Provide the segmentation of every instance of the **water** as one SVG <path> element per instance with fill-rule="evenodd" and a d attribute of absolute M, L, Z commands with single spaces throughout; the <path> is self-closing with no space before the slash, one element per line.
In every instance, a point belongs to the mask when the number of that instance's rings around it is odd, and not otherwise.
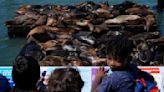
<path fill-rule="evenodd" d="M 25 4 L 41 4 L 41 5 L 53 3 L 51 4 L 58 4 L 62 5 L 67 4 L 75 4 L 81 2 L 86 1 L 88 0 L 0 0 L 0 7 L 1 5 L 0 12 L 0 45 L 0 66 L 5 66 L 12 65 L 12 62 L 21 49 L 25 42 L 25 38 L 16 38 L 12 39 L 8 38 L 7 29 L 4 24 L 6 20 L 12 19 L 14 16 L 16 10 L 20 5 Z M 160 12 L 157 16 L 158 30 L 162 33 L 160 34 L 164 34 L 164 21 L 163 17 L 164 17 L 163 11 L 161 14 Z M 151 6 L 151 7 L 156 5 L 157 4 L 157 0 L 128 0 L 141 4 L 146 4 Z M 120 3 L 125 0 L 108 0 L 109 2 L 109 4 L 116 4 Z M 104 0 L 93 0 L 93 1 L 97 2 L 101 2 Z"/>

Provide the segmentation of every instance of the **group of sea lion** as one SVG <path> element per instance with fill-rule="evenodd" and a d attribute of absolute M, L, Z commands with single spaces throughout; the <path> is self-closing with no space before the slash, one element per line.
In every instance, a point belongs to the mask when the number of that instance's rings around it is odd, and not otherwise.
<path fill-rule="evenodd" d="M 155 12 L 151 11 L 147 5 L 140 5 L 129 1 L 125 1 L 120 4 L 115 5 L 111 5 L 107 2 L 97 3 L 91 1 L 87 1 L 79 4 L 71 5 L 54 5 L 50 4 L 44 5 L 23 5 L 16 11 L 16 15 L 13 20 L 6 21 L 6 25 L 18 25 L 29 26 L 31 29 L 27 36 L 27 42 L 21 51 L 18 56 L 31 56 L 35 58 L 41 65 L 54 66 L 66 65 L 83 66 L 89 66 L 106 65 L 106 55 L 105 51 L 107 42 L 111 36 L 118 35 L 127 35 L 134 43 L 134 50 L 131 56 L 131 63 L 138 65 L 164 65 L 164 48 L 163 50 L 164 44 L 164 37 L 159 34 L 159 32 L 154 32 L 153 28 L 155 24 Z"/>

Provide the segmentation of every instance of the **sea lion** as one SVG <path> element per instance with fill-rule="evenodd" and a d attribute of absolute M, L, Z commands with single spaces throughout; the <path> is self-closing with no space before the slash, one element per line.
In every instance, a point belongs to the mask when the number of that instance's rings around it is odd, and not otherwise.
<path fill-rule="evenodd" d="M 57 22 L 56 18 L 53 17 L 49 17 L 48 16 L 46 25 L 49 26 L 56 26 L 57 24 Z"/>
<path fill-rule="evenodd" d="M 27 8 L 28 5 L 21 5 L 16 11 L 17 14 L 22 14 L 22 15 L 26 13 L 28 9 L 28 6 Z"/>
<path fill-rule="evenodd" d="M 41 33 L 50 32 L 55 32 L 59 31 L 59 29 L 55 27 L 53 27 L 42 25 L 44 26 L 39 26 L 34 28 L 28 33 L 27 38 L 30 36 L 32 36 L 34 34 L 39 33 L 37 34 Z"/>
<path fill-rule="evenodd" d="M 145 32 L 141 33 L 134 35 L 128 38 L 134 41 L 134 42 L 136 46 L 138 42 L 139 43 L 142 41 L 146 41 L 147 39 L 158 38 L 159 36 L 159 32 Z"/>
<path fill-rule="evenodd" d="M 163 67 L 164 62 L 163 58 L 164 60 L 164 53 L 161 51 L 155 51 L 154 57 L 153 61 L 150 62 L 150 65 L 153 66 L 157 66 L 162 65 Z"/>
<path fill-rule="evenodd" d="M 102 8 L 100 8 L 91 12 L 96 14 L 100 13 L 110 13 L 110 11 Z"/>
<path fill-rule="evenodd" d="M 34 28 L 28 33 L 27 38 L 27 42 L 29 42 L 33 40 L 33 41 L 38 42 L 46 42 L 46 41 L 54 39 L 56 36 L 53 34 L 56 33 L 58 30 L 59 32 L 59 29 L 55 27 L 53 27 L 42 25 L 44 26 L 39 26 Z"/>
<path fill-rule="evenodd" d="M 91 12 L 91 13 L 95 14 L 96 18 L 103 18 L 108 19 L 113 17 L 113 14 L 108 10 L 110 9 L 107 9 L 99 8 L 95 10 Z"/>
<path fill-rule="evenodd" d="M 42 66 L 62 66 L 67 65 L 66 62 L 65 63 L 63 57 L 57 56 L 46 56 L 43 60 L 39 62 L 39 65 Z"/>
<path fill-rule="evenodd" d="M 116 18 L 106 20 L 105 23 L 108 24 L 120 24 L 128 21 L 129 20 L 135 20 L 141 18 L 140 16 L 136 15 L 122 15 L 115 17 Z"/>
<path fill-rule="evenodd" d="M 41 47 L 42 48 L 46 50 L 48 48 L 50 48 L 56 45 L 57 43 L 57 41 L 55 40 L 48 40 L 47 42 L 43 43 L 39 43 L 39 44 Z"/>
<path fill-rule="evenodd" d="M 103 31 L 105 32 L 109 30 L 108 25 L 105 23 L 101 23 L 103 24 L 95 25 L 94 26 L 94 30 L 91 30 L 89 31 L 99 33 Z"/>
<path fill-rule="evenodd" d="M 146 20 L 143 18 L 138 18 L 140 19 L 133 20 L 129 20 L 124 24 L 127 25 L 145 25 L 146 24 Z"/>
<path fill-rule="evenodd" d="M 76 25 L 83 26 L 87 26 L 89 24 L 90 20 L 76 20 Z"/>
<path fill-rule="evenodd" d="M 28 19 L 21 24 L 23 26 L 27 26 L 27 24 L 30 28 L 34 27 L 32 25 L 37 21 L 33 19 Z"/>
<path fill-rule="evenodd" d="M 83 31 L 85 32 L 81 31 L 77 33 L 72 35 L 73 37 L 77 39 L 83 43 L 91 45 L 94 45 L 95 41 L 96 38 L 91 35 L 93 33 L 89 32 L 87 32 Z"/>
<path fill-rule="evenodd" d="M 19 16 L 14 17 L 14 20 L 16 25 L 20 25 L 26 21 L 26 20 L 30 18 L 26 15 L 21 15 Z"/>
<path fill-rule="evenodd" d="M 98 58 L 97 57 L 96 62 L 92 63 L 93 66 L 107 66 L 107 59 L 105 58 Z"/>
<path fill-rule="evenodd" d="M 146 42 L 150 45 L 155 45 L 156 46 L 156 50 L 161 51 L 159 52 L 164 52 L 164 37 L 162 36 L 156 39 L 148 39 Z"/>
<path fill-rule="evenodd" d="M 35 21 L 40 17 L 34 13 L 36 12 L 27 12 L 23 15 L 15 16 L 14 19 L 10 20 L 11 21 L 6 21 L 6 25 L 23 25 L 35 23 Z"/>
<path fill-rule="evenodd" d="M 121 8 L 121 7 L 125 9 L 127 9 L 132 7 L 136 4 L 133 2 L 129 1 L 125 1 L 120 4 L 114 5 L 116 6 Z"/>
<path fill-rule="evenodd" d="M 148 15 L 145 17 L 146 23 L 147 32 L 148 31 L 150 31 L 152 27 L 155 22 L 155 19 L 153 15 Z"/>
<path fill-rule="evenodd" d="M 79 11 L 84 12 L 90 12 L 101 7 L 100 5 L 95 3 L 92 1 L 88 1 L 84 2 L 78 5 L 76 5 L 76 7 Z"/>
<path fill-rule="evenodd" d="M 63 50 L 70 51 L 79 51 L 77 47 L 73 45 L 69 44 L 65 44 L 61 47 L 63 47 Z"/>
<path fill-rule="evenodd" d="M 35 22 L 34 26 L 45 25 L 47 21 L 47 16 L 45 15 L 41 16 L 40 16 L 38 20 Z"/>
<path fill-rule="evenodd" d="M 39 16 L 38 13 L 34 11 L 27 11 L 24 15 L 28 16 L 30 19 L 38 20 L 40 18 L 40 14 Z"/>
<path fill-rule="evenodd" d="M 141 42 L 138 46 L 137 44 L 138 54 L 138 59 L 145 65 L 150 65 L 150 61 L 153 61 L 153 57 L 154 57 L 155 50 L 154 46 L 150 46 L 146 43 L 145 42 Z"/>
<path fill-rule="evenodd" d="M 92 24 L 94 25 L 98 25 L 104 23 L 105 19 L 106 18 L 93 18 L 91 21 Z"/>
<path fill-rule="evenodd" d="M 91 63 L 87 61 L 75 60 L 70 62 L 72 63 L 71 64 L 74 66 L 91 66 L 92 64 Z"/>
<path fill-rule="evenodd" d="M 152 11 L 145 9 L 140 8 L 136 7 L 138 8 L 130 8 L 124 11 L 128 14 L 139 15 L 143 16 L 148 15 L 152 15 L 156 14 Z"/>
<path fill-rule="evenodd" d="M 126 14 L 125 11 L 126 9 L 131 8 L 134 4 L 135 6 L 135 3 L 128 1 L 124 1 L 123 3 L 111 6 L 112 10 L 111 8 L 111 12 L 115 17 L 121 15 L 125 15 Z"/>
<path fill-rule="evenodd" d="M 41 48 L 36 42 L 32 41 L 30 42 L 25 44 L 21 51 L 20 52 L 18 56 L 28 56 L 32 57 L 36 60 L 38 61 L 42 60 L 45 56 L 45 52 L 42 51 Z"/>

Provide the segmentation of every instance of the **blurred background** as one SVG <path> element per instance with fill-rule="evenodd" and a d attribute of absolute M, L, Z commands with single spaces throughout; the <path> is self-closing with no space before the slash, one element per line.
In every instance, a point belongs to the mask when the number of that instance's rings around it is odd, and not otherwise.
<path fill-rule="evenodd" d="M 12 65 L 12 62 L 23 46 L 25 42 L 25 37 L 23 38 L 9 38 L 7 33 L 7 29 L 5 25 L 5 21 L 6 21 L 13 18 L 15 14 L 15 12 L 18 8 L 20 5 L 27 4 L 38 4 L 42 5 L 49 4 L 56 4 L 63 5 L 74 4 L 86 1 L 88 0 L 0 0 L 0 20 L 1 18 L 0 23 L 0 66 L 7 66 Z M 159 12 L 156 16 L 157 28 L 163 36 L 164 32 L 164 18 L 163 20 L 164 15 L 163 12 Z M 151 10 L 156 11 L 157 11 L 156 7 L 157 3 L 157 0 L 127 0 L 128 1 L 132 1 L 139 4 L 144 4 L 149 5 Z M 108 1 L 109 3 L 109 5 L 118 4 L 126 0 L 89 0 L 92 1 L 97 2 L 101 2 Z"/>

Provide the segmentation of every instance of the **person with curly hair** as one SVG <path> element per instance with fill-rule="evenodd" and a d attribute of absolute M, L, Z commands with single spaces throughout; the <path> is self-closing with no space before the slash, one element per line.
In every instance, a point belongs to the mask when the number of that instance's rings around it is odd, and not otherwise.
<path fill-rule="evenodd" d="M 48 86 L 48 92 L 81 92 L 81 90 L 84 84 L 84 82 L 81 77 L 79 71 L 75 70 L 77 69 L 71 68 L 57 68 L 59 69 L 55 69 L 52 73 L 49 79 Z"/>

